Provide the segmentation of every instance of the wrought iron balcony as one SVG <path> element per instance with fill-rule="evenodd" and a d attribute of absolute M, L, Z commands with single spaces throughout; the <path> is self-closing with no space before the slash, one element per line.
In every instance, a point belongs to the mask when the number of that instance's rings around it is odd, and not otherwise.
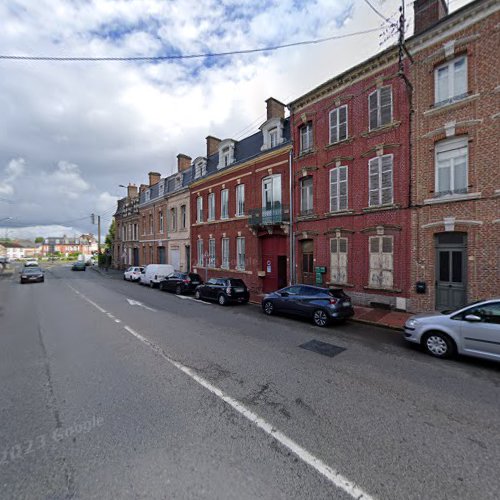
<path fill-rule="evenodd" d="M 284 222 L 288 222 L 290 219 L 290 215 L 289 206 L 280 204 L 276 206 L 268 209 L 264 208 L 253 209 L 248 212 L 250 226 L 259 226 L 278 225 Z"/>

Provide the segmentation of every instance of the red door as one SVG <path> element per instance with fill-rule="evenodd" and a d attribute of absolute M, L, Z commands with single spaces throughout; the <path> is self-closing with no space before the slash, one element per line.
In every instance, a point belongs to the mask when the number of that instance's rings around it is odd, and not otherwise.
<path fill-rule="evenodd" d="M 286 284 L 286 267 L 283 266 L 283 258 L 286 259 L 287 251 L 287 241 L 286 237 L 278 236 L 270 236 L 261 239 L 262 269 L 266 274 L 263 280 L 263 292 L 266 293 L 276 290 Z"/>

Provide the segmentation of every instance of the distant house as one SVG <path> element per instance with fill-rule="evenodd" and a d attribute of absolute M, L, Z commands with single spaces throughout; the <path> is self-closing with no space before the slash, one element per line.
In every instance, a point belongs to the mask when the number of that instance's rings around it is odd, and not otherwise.
<path fill-rule="evenodd" d="M 26 257 L 25 252 L 25 247 L 21 243 L 17 242 L 5 242 L 1 244 L 5 250 L 0 252 L 4 255 L 10 260 L 22 259 Z"/>
<path fill-rule="evenodd" d="M 44 256 L 59 254 L 66 256 L 72 253 L 89 254 L 97 250 L 95 239 L 92 235 L 82 235 L 79 237 L 73 237 L 71 238 L 66 236 L 60 237 L 49 237 L 45 239 L 41 247 L 41 255 Z"/>

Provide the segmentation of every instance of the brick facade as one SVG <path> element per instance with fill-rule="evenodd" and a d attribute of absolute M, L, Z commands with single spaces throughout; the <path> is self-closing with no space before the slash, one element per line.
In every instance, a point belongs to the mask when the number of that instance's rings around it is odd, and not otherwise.
<path fill-rule="evenodd" d="M 411 281 L 425 283 L 425 293 L 418 294 L 412 286 L 411 309 L 416 311 L 449 308 L 471 301 L 500 295 L 500 193 L 499 128 L 500 116 L 498 106 L 500 95 L 498 60 L 500 11 L 498 2 L 486 0 L 473 2 L 444 19 L 432 28 L 410 40 L 408 45 L 414 59 L 411 76 L 414 86 L 413 156 L 412 199 L 415 209 L 412 218 L 412 254 Z M 446 67 L 465 72 L 466 87 L 451 93 L 448 101 L 442 101 L 436 85 L 437 71 L 447 71 Z M 456 165 L 465 158 L 465 183 L 461 179 L 464 166 L 454 167 L 454 177 L 449 185 L 448 165 L 451 160 Z M 455 155 L 458 159 L 437 161 L 448 143 L 450 148 L 455 144 Z M 453 76 L 457 88 L 459 77 Z"/>
<path fill-rule="evenodd" d="M 127 188 L 127 196 L 118 201 L 116 214 L 114 214 L 115 220 L 115 236 L 112 249 L 113 263 L 113 267 L 120 269 L 124 269 L 130 266 L 135 266 L 139 265 L 139 229 L 138 190 L 136 186 L 131 184 Z"/>
<path fill-rule="evenodd" d="M 406 84 L 398 75 L 397 51 L 390 49 L 332 79 L 290 104 L 294 147 L 294 227 L 297 282 L 342 286 L 356 303 L 365 305 L 375 302 L 405 309 L 409 291 L 410 251 L 409 247 L 411 223 L 409 204 L 409 104 Z M 383 160 L 387 166 L 392 163 L 392 190 L 386 189 L 377 202 L 377 192 L 373 190 L 370 199 L 370 164 L 373 172 Z M 379 97 L 388 103 L 388 94 L 392 94 L 392 114 L 387 105 L 385 117 L 379 121 L 374 104 Z M 302 152 L 304 127 L 312 125 L 312 148 L 308 151 Z M 347 195 L 340 204 L 339 178 L 342 174 L 347 180 Z M 304 200 L 306 183 L 312 181 L 312 207 Z M 387 251 L 370 256 L 370 243 L 373 251 L 380 244 Z M 383 180 L 385 186 L 390 185 L 390 176 L 387 172 Z M 372 176 L 372 188 L 382 179 Z M 319 275 L 315 272 L 318 266 L 326 272 Z M 347 126 L 339 132 L 346 115 Z M 330 124 L 335 125 L 330 137 Z M 372 101 L 372 115 L 368 108 Z"/>

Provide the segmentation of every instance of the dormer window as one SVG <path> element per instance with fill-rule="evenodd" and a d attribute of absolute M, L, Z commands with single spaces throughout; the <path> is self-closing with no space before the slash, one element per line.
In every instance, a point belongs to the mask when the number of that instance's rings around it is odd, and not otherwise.
<path fill-rule="evenodd" d="M 226 139 L 220 143 L 219 150 L 219 160 L 218 169 L 226 167 L 235 162 L 234 153 L 235 145 L 234 141 L 230 139 Z"/>
<path fill-rule="evenodd" d="M 175 179 L 175 188 L 178 189 L 181 187 L 181 177 L 179 174 Z"/>
<path fill-rule="evenodd" d="M 149 189 L 145 191 L 145 200 L 146 202 L 150 201 L 150 197 L 151 193 Z"/>
<path fill-rule="evenodd" d="M 260 128 L 263 134 L 263 144 L 260 150 L 265 150 L 273 148 L 284 142 L 283 133 L 283 119 L 276 117 L 270 119 L 263 124 Z"/>
<path fill-rule="evenodd" d="M 159 196 L 163 196 L 164 193 L 165 181 L 161 181 L 159 184 Z"/>
<path fill-rule="evenodd" d="M 195 160 L 194 165 L 194 178 L 196 179 L 201 177 L 205 175 L 206 171 L 206 159 L 201 157 Z"/>

